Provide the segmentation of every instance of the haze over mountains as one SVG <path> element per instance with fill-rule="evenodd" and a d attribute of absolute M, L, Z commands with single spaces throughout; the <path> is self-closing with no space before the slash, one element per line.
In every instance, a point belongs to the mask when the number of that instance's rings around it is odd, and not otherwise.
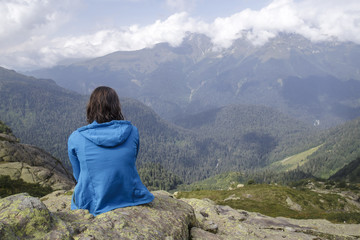
<path fill-rule="evenodd" d="M 190 126 L 188 130 L 168 123 L 162 119 L 150 108 L 136 100 L 122 98 L 121 101 L 125 117 L 133 122 L 139 129 L 141 140 L 141 149 L 139 157 L 139 163 L 152 162 L 159 163 L 167 169 L 172 171 L 188 182 L 201 179 L 220 172 L 265 166 L 277 157 L 270 158 L 271 153 L 280 158 L 284 155 L 291 154 L 305 150 L 312 144 L 313 128 L 295 120 L 267 107 L 255 106 L 251 107 L 237 105 L 222 108 L 217 111 L 209 113 L 213 119 L 218 121 L 211 122 L 209 117 L 205 116 L 204 120 L 196 124 L 202 124 L 204 129 L 209 128 L 214 131 L 193 131 Z M 0 119 L 12 128 L 16 136 L 20 137 L 25 143 L 30 143 L 43 148 L 53 154 L 64 162 L 68 162 L 67 155 L 67 139 L 71 132 L 85 123 L 85 108 L 87 97 L 64 89 L 56 85 L 53 81 L 31 78 L 6 69 L 0 68 Z M 224 130 L 233 132 L 232 136 L 224 134 Z M 302 143 L 299 149 L 293 141 Z M 192 122 L 191 118 L 182 122 Z M 288 147 L 283 151 L 285 145 Z"/>
<path fill-rule="evenodd" d="M 246 39 L 238 39 L 228 49 L 215 49 L 210 39 L 204 35 L 196 34 L 189 34 L 179 47 L 172 47 L 165 43 L 159 44 L 153 48 L 126 52 L 117 52 L 101 57 L 67 65 L 61 65 L 48 69 L 42 69 L 28 73 L 37 77 L 54 79 L 60 86 L 85 94 L 90 93 L 97 85 L 108 85 L 114 87 L 120 96 L 136 98 L 152 108 L 163 118 L 173 121 L 183 114 L 192 114 L 231 104 L 248 104 L 269 106 L 303 121 L 323 127 L 332 126 L 360 116 L 360 46 L 350 42 L 312 42 L 298 34 L 280 34 L 261 46 L 255 46 Z"/>
<path fill-rule="evenodd" d="M 180 177 L 183 182 L 188 183 L 206 178 L 222 172 L 255 170 L 261 168 L 266 169 L 270 164 L 317 146 L 318 150 L 303 169 L 316 176 L 328 175 L 338 170 L 358 156 L 359 130 L 359 120 L 354 120 L 349 124 L 340 127 L 329 134 L 310 124 L 306 124 L 269 107 L 252 105 L 230 105 L 192 115 L 185 115 L 177 118 L 176 125 L 167 122 L 162 119 L 150 108 L 137 100 L 122 97 L 121 102 L 126 118 L 132 121 L 139 129 L 141 137 L 141 149 L 138 163 L 151 169 L 151 163 L 159 164 L 164 167 L 164 171 L 171 171 Z M 64 162 L 68 162 L 66 147 L 67 138 L 72 131 L 78 127 L 85 124 L 85 106 L 88 97 L 79 94 L 59 87 L 53 81 L 33 78 L 0 67 L 0 119 L 12 128 L 16 136 L 21 138 L 25 143 L 30 143 L 43 148 L 58 157 Z M 328 159 L 337 164 L 325 164 Z M 170 174 L 163 175 L 173 178 Z M 319 147 L 325 143 L 324 147 Z"/>

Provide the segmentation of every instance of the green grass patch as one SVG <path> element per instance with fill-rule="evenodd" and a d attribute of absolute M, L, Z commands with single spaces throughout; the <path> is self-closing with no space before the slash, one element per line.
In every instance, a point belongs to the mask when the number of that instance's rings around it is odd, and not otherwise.
<path fill-rule="evenodd" d="M 302 166 L 304 164 L 308 161 L 308 157 L 318 150 L 322 145 L 318 145 L 320 146 L 315 147 L 303 152 L 297 154 L 286 158 L 282 160 L 273 163 L 269 166 L 271 170 L 272 169 L 279 169 L 283 171 L 287 171 L 296 169 L 298 166 Z"/>
<path fill-rule="evenodd" d="M 222 173 L 208 178 L 204 180 L 200 181 L 187 185 L 188 184 L 179 185 L 177 190 L 180 191 L 190 191 L 198 189 L 198 190 L 203 189 L 209 189 L 214 190 L 223 189 L 227 189 L 231 187 L 235 188 L 239 183 L 244 181 L 244 177 L 242 173 L 238 172 L 229 172 L 227 173 Z"/>
<path fill-rule="evenodd" d="M 360 216 L 359 209 L 355 209 L 352 205 L 348 205 L 344 198 L 336 194 L 321 194 L 305 189 L 296 189 L 284 186 L 260 184 L 258 185 L 248 185 L 244 187 L 233 190 L 203 190 L 187 192 L 179 192 L 179 198 L 197 198 L 199 199 L 208 198 L 220 205 L 227 205 L 235 209 L 240 209 L 252 212 L 258 212 L 265 215 L 273 217 L 280 217 L 278 216 L 300 219 L 325 219 L 337 223 L 343 223 L 344 221 L 348 223 L 360 223 Z"/>

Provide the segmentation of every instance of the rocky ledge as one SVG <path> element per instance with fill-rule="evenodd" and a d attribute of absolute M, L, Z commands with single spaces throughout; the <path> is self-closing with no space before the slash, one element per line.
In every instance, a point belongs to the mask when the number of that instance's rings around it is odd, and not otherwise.
<path fill-rule="evenodd" d="M 280 218 L 272 218 L 257 213 L 235 210 L 229 207 L 216 205 L 211 200 L 185 199 L 175 199 L 169 193 L 161 191 L 153 192 L 155 198 L 152 203 L 144 205 L 117 209 L 94 217 L 86 210 L 80 210 L 70 211 L 71 192 L 60 190 L 52 193 L 40 199 L 32 197 L 25 193 L 10 196 L 0 200 L 0 239 L 80 239 L 84 240 L 97 239 L 200 239 L 208 240 L 217 239 L 358 239 L 360 235 L 360 224 L 333 224 L 324 220 L 299 220 Z"/>
<path fill-rule="evenodd" d="M 0 133 L 0 176 L 5 175 L 10 176 L 11 179 L 16 180 L 21 179 L 25 182 L 30 183 L 37 183 L 42 186 L 47 187 L 52 187 L 53 190 L 70 190 L 74 185 L 74 181 L 72 181 L 72 176 L 63 165 L 60 160 L 55 158 L 45 151 L 41 149 L 31 145 L 19 143 L 15 137 L 7 134 Z"/>

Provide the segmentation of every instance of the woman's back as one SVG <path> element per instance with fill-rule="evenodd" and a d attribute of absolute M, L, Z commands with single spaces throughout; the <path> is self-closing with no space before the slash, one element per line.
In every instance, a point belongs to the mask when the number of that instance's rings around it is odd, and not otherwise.
<path fill-rule="evenodd" d="M 138 174 L 135 163 L 139 148 L 139 136 L 137 128 L 128 121 L 122 120 L 113 120 L 109 122 L 99 123 L 94 121 L 90 124 L 80 128 L 73 132 L 69 138 L 68 143 L 68 150 L 69 156 L 73 169 L 74 176 L 77 182 L 72 199 L 71 209 L 87 209 L 94 215 L 109 211 L 116 208 L 131 206 L 147 203 L 152 201 L 154 197 L 142 183 Z"/>

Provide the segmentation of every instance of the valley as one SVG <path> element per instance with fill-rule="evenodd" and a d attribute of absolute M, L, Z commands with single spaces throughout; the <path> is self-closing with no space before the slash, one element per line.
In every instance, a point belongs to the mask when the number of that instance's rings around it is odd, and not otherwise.
<path fill-rule="evenodd" d="M 215 176 L 232 172 L 242 172 L 242 184 L 252 178 L 259 183 L 267 183 L 276 182 L 287 183 L 309 177 L 328 178 L 359 156 L 359 118 L 329 129 L 322 130 L 313 125 L 302 122 L 274 109 L 264 106 L 236 104 L 215 108 L 194 114 L 179 116 L 171 123 L 163 119 L 152 109 L 135 99 L 120 98 L 125 117 L 139 128 L 141 140 L 141 148 L 137 164 L 148 184 L 155 189 L 175 189 L 180 184 L 189 184 Z M 85 108 L 88 97 L 59 87 L 53 81 L 33 78 L 5 69 L 1 69 L 0 88 L 1 103 L 0 107 L 1 119 L 13 129 L 14 134 L 24 142 L 39 146 L 59 158 L 71 172 L 71 168 L 66 154 L 67 138 L 73 130 L 85 124 Z"/>
<path fill-rule="evenodd" d="M 213 45 L 209 38 L 200 34 L 189 34 L 180 46 L 173 47 L 163 42 L 153 47 L 135 51 L 115 52 L 102 57 L 66 64 L 22 74 L 4 68 L 0 68 L 0 120 L 8 124 L 21 141 L 41 147 L 62 161 L 67 168 L 71 170 L 66 151 L 67 139 L 71 132 L 85 124 L 85 108 L 89 93 L 98 85 L 108 85 L 116 89 L 121 98 L 122 109 L 126 119 L 138 127 L 141 139 L 141 148 L 137 163 L 140 170 L 146 177 L 148 184 L 157 189 L 175 189 L 180 184 L 190 184 L 224 174 L 240 172 L 243 177 L 242 182 L 252 179 L 259 183 L 287 183 L 309 177 L 327 179 L 360 156 L 359 149 L 360 86 L 357 62 L 360 49 L 357 44 L 340 42 L 312 42 L 300 35 L 283 33 L 261 46 L 255 46 L 240 38 L 229 48 L 216 51 L 212 50 Z M 156 175 L 160 180 L 151 179 Z"/>

